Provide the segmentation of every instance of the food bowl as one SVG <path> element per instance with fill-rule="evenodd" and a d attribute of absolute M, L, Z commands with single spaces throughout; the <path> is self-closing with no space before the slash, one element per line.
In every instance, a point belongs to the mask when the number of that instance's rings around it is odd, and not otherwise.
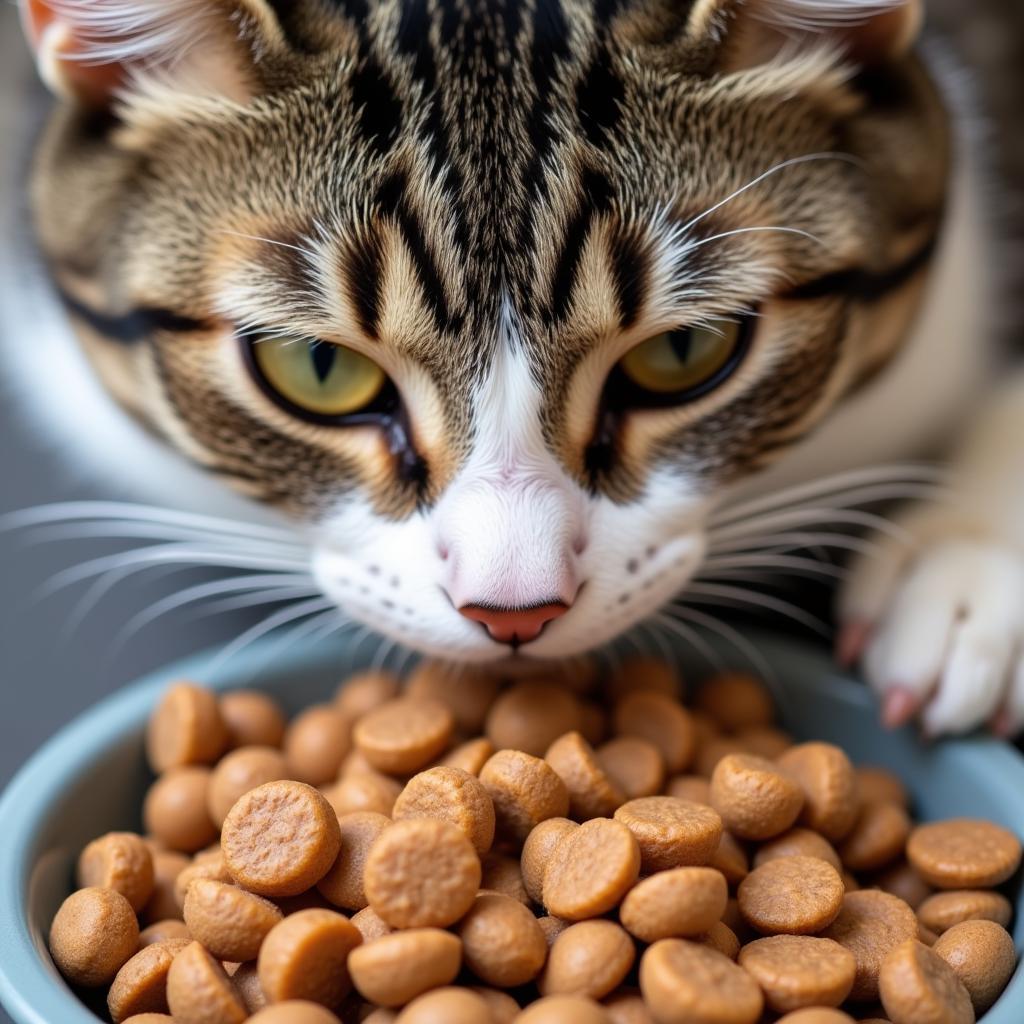
<path fill-rule="evenodd" d="M 273 658 L 274 641 L 254 645 L 210 677 L 211 657 L 200 656 L 174 664 L 111 696 L 58 733 L 20 771 L 0 800 L 0 1000 L 17 1024 L 94 1024 L 97 1019 L 56 972 L 45 946 L 49 922 L 72 887 L 73 864 L 86 842 L 111 829 L 138 829 L 142 799 L 150 778 L 143 752 L 143 727 L 163 688 L 174 679 L 191 678 L 222 689 L 246 686 L 271 692 L 290 714 L 331 694 L 351 653 L 339 644 L 323 644 L 284 658 Z M 990 818 L 1020 835 L 1024 830 L 1024 758 L 1006 744 L 983 737 L 924 744 L 910 729 L 888 734 L 878 724 L 875 703 L 866 688 L 836 670 L 824 649 L 759 635 L 752 638 L 779 679 L 777 690 L 782 725 L 800 739 L 815 738 L 840 744 L 855 762 L 874 763 L 894 770 L 907 782 L 920 820 L 962 816 Z M 1024 973 L 1019 969 L 998 1002 L 983 1018 L 984 1024 L 1020 1024 L 1024 1019 Z M 1009 891 L 1016 908 L 1014 938 L 1019 956 L 1024 940 L 1024 897 L 1018 876 Z"/>

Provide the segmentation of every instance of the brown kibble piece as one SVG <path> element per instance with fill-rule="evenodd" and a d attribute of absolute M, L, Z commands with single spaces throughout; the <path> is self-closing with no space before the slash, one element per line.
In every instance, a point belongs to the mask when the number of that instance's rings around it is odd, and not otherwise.
<path fill-rule="evenodd" d="M 357 748 L 372 766 L 380 771 L 394 775 L 409 775 L 421 770 L 438 757 L 447 748 L 454 726 L 453 716 L 445 705 L 435 700 L 400 697 L 386 703 L 361 718 L 354 727 L 353 736 Z"/>
<path fill-rule="evenodd" d="M 681 688 L 680 679 L 674 668 L 662 659 L 645 655 L 631 655 L 623 660 L 611 675 L 606 686 L 606 696 L 613 703 L 632 692 L 642 690 L 652 691 L 673 698 L 678 698 Z"/>
<path fill-rule="evenodd" d="M 1016 967 L 1016 953 L 1013 940 L 1007 931 L 995 922 L 983 920 L 971 920 L 954 925 L 936 940 L 932 950 L 951 966 L 970 996 L 976 1014 L 980 1015 L 992 1006 L 1006 986 Z"/>
<path fill-rule="evenodd" d="M 165 919 L 153 923 L 140 932 L 139 945 L 140 950 L 151 945 L 184 939 L 191 941 L 191 936 L 185 923 L 179 919 Z"/>
<path fill-rule="evenodd" d="M 199 879 L 210 879 L 222 882 L 232 882 L 233 880 L 228 872 L 222 853 L 219 849 L 209 854 L 198 853 L 190 865 L 179 873 L 175 881 L 174 887 L 175 897 L 178 907 L 179 915 L 183 915 L 184 906 L 188 891 L 192 884 Z"/>
<path fill-rule="evenodd" d="M 192 942 L 176 955 L 167 974 L 167 997 L 170 1010 L 176 1024 L 241 1024 L 249 1015 L 222 966 L 197 942 Z"/>
<path fill-rule="evenodd" d="M 557 937 L 551 948 L 546 965 L 538 983 L 539 991 L 545 996 L 561 994 L 587 996 L 598 1000 L 608 994 L 622 982 L 632 967 L 636 954 L 634 942 L 620 925 L 608 920 L 589 920 L 570 926 Z"/>
<path fill-rule="evenodd" d="M 317 884 L 318 890 L 331 904 L 352 911 L 359 911 L 368 905 L 364 884 L 364 870 L 369 851 L 375 841 L 391 824 L 391 820 L 383 815 L 372 812 L 356 812 L 339 817 L 339 824 L 341 841 L 338 855 L 333 866 Z"/>
<path fill-rule="evenodd" d="M 545 936 L 533 914 L 518 901 L 500 894 L 482 893 L 476 897 L 471 908 L 459 923 L 457 932 L 462 941 L 464 963 L 479 979 L 487 984 L 505 988 L 526 984 L 537 976 L 544 964 L 548 950 Z"/>
<path fill-rule="evenodd" d="M 881 965 L 878 984 L 880 997 L 887 1014 L 895 1024 L 916 1024 L 923 1021 L 936 1024 L 974 1024 L 975 1017 L 969 994 L 952 968 L 937 954 L 916 940 L 908 940 L 891 951 Z"/>
<path fill-rule="evenodd" d="M 721 872 L 730 885 L 737 885 L 746 877 L 750 869 L 749 859 L 745 849 L 728 831 L 723 831 L 718 847 L 709 865 Z"/>
<path fill-rule="evenodd" d="M 344 774 L 337 784 L 324 790 L 324 795 L 339 817 L 360 811 L 376 813 L 390 817 L 402 787 L 397 781 L 371 769 L 367 771 L 354 771 Z"/>
<path fill-rule="evenodd" d="M 710 807 L 664 796 L 657 796 L 628 801 L 615 812 L 614 818 L 632 832 L 640 846 L 643 872 L 648 873 L 681 866 L 706 866 L 713 858 L 718 847 L 723 828 L 720 816 Z"/>
<path fill-rule="evenodd" d="M 257 961 L 251 961 L 240 965 L 232 978 L 232 982 L 248 1011 L 253 1014 L 264 1008 L 268 1003 L 259 981 Z"/>
<path fill-rule="evenodd" d="M 124 1024 L 174 1024 L 174 1020 L 169 1014 L 157 1013 L 144 1013 L 130 1017 L 125 1020 Z"/>
<path fill-rule="evenodd" d="M 728 898 L 728 888 L 724 876 L 716 869 L 700 867 L 684 867 L 656 873 L 640 881 L 627 895 L 620 909 L 620 921 L 627 930 L 643 942 L 652 943 L 662 938 L 698 936 L 709 931 L 723 916 Z"/>
<path fill-rule="evenodd" d="M 909 809 L 909 799 L 905 785 L 895 774 L 884 768 L 867 765 L 860 765 L 855 768 L 861 801 L 865 803 L 874 802 L 884 802 L 893 803 L 905 810 Z"/>
<path fill-rule="evenodd" d="M 665 775 L 664 763 L 660 752 L 656 746 L 647 740 L 633 736 L 620 736 L 605 743 L 596 750 L 598 762 L 608 778 L 623 794 L 626 800 L 630 800 L 658 794 L 663 787 Z"/>
<path fill-rule="evenodd" d="M 822 936 L 832 939 L 852 952 L 857 962 L 857 970 L 850 998 L 858 1003 L 878 999 L 878 973 L 884 959 L 897 946 L 917 936 L 917 920 L 913 912 L 902 900 L 879 890 L 861 890 L 845 895 L 839 915 Z"/>
<path fill-rule="evenodd" d="M 219 702 L 219 710 L 226 729 L 228 749 L 253 746 L 280 748 L 286 728 L 285 716 L 276 701 L 267 695 L 256 690 L 238 690 L 222 695 Z"/>
<path fill-rule="evenodd" d="M 312 1002 L 303 1000 L 292 1000 L 264 1008 L 250 1018 L 250 1024 L 341 1024 L 337 1016 L 324 1007 Z"/>
<path fill-rule="evenodd" d="M 927 897 L 917 908 L 918 917 L 922 924 L 940 935 L 955 925 L 968 920 L 986 920 L 994 922 L 1005 928 L 1009 926 L 1012 915 L 1012 904 L 1003 894 L 986 890 L 948 890 Z"/>
<path fill-rule="evenodd" d="M 530 832 L 523 846 L 521 858 L 521 873 L 526 891 L 532 901 L 542 903 L 542 896 L 544 875 L 554 849 L 566 835 L 578 827 L 577 823 L 561 816 L 544 820 Z"/>
<path fill-rule="evenodd" d="M 750 942 L 739 951 L 739 964 L 759 983 L 770 1009 L 782 1013 L 810 1006 L 837 1007 L 844 1001 L 853 985 L 856 971 L 856 961 L 852 953 L 832 940 L 808 936 L 779 935 Z"/>
<path fill-rule="evenodd" d="M 398 678 L 390 672 L 379 670 L 369 670 L 352 675 L 342 683 L 338 689 L 334 701 L 335 706 L 346 718 L 353 721 L 367 714 L 398 696 L 400 691 L 400 684 Z"/>
<path fill-rule="evenodd" d="M 109 984 L 124 964 L 137 952 L 139 944 L 138 922 L 130 904 L 122 894 L 111 889 L 90 887 L 78 890 L 64 900 L 52 923 L 49 936 L 49 948 L 55 964 L 63 976 L 71 983 L 85 987 L 96 987 Z"/>
<path fill-rule="evenodd" d="M 395 823 L 382 833 L 369 851 L 364 872 L 365 892 L 370 905 L 381 918 L 396 928 L 445 927 L 460 919 L 470 908 L 481 881 L 481 864 L 473 847 L 462 831 L 447 822 L 431 819 L 411 819 Z"/>
<path fill-rule="evenodd" d="M 477 737 L 458 746 L 445 755 L 441 762 L 443 766 L 456 768 L 467 772 L 478 777 L 487 760 L 495 753 L 492 743 L 484 737 Z"/>
<path fill-rule="evenodd" d="M 220 760 L 212 771 L 207 792 L 207 808 L 211 819 L 217 827 L 221 827 L 230 810 L 241 796 L 262 784 L 289 778 L 288 767 L 284 755 L 277 749 L 267 746 L 247 746 L 233 750 Z"/>
<path fill-rule="evenodd" d="M 217 830 L 207 810 L 207 795 L 211 772 L 206 767 L 184 767 L 168 770 L 148 790 L 143 807 L 143 818 L 146 830 L 170 849 L 191 854 L 217 840 Z"/>
<path fill-rule="evenodd" d="M 714 735 L 709 738 L 702 740 L 698 748 L 693 768 L 697 774 L 710 778 L 718 764 L 724 757 L 734 754 L 745 754 L 749 753 L 745 747 L 737 738 L 719 735 Z"/>
<path fill-rule="evenodd" d="M 148 945 L 126 962 L 118 972 L 108 993 L 107 1006 L 114 1024 L 119 1024 L 132 1016 L 144 1013 L 162 1013 L 168 1010 L 167 993 L 167 975 L 176 954 L 189 945 L 189 940 L 175 940 L 170 942 Z"/>
<path fill-rule="evenodd" d="M 702 685 L 696 693 L 695 708 L 707 715 L 725 732 L 732 733 L 751 728 L 771 726 L 775 720 L 774 702 L 764 683 L 748 674 L 737 672 L 728 672 L 714 676 Z"/>
<path fill-rule="evenodd" d="M 550 915 L 545 915 L 537 918 L 538 924 L 544 934 L 548 947 L 552 945 L 559 935 L 570 926 L 570 922 L 564 920 Z"/>
<path fill-rule="evenodd" d="M 754 856 L 753 861 L 755 868 L 774 859 L 793 856 L 809 856 L 825 860 L 839 871 L 842 867 L 842 863 L 837 852 L 830 842 L 817 832 L 803 828 L 793 828 L 760 846 Z"/>
<path fill-rule="evenodd" d="M 624 989 L 620 990 L 603 1000 L 603 1004 L 613 1024 L 654 1024 L 654 1020 L 647 1008 L 641 995 L 637 992 Z"/>
<path fill-rule="evenodd" d="M 395 804 L 392 816 L 395 821 L 421 818 L 436 819 L 449 822 L 465 834 L 479 855 L 486 853 L 493 843 L 495 831 L 495 811 L 490 795 L 476 776 L 457 768 L 438 766 L 419 773 L 408 782 Z"/>
<path fill-rule="evenodd" d="M 153 857 L 148 846 L 141 836 L 126 832 L 111 832 L 89 843 L 79 856 L 77 867 L 77 881 L 80 888 L 93 887 L 114 889 L 122 894 L 138 914 L 152 897 L 155 881 Z"/>
<path fill-rule="evenodd" d="M 627 693 L 616 705 L 613 718 L 616 734 L 639 737 L 649 742 L 658 749 L 670 774 L 682 772 L 692 761 L 696 748 L 696 730 L 691 715 L 675 700 L 663 694 L 647 690 Z"/>
<path fill-rule="evenodd" d="M 731 960 L 736 961 L 741 948 L 741 943 L 735 932 L 723 921 L 718 921 L 707 932 L 700 936 L 696 936 L 693 940 L 719 952 L 726 956 Z"/>
<path fill-rule="evenodd" d="M 546 761 L 519 750 L 500 750 L 487 761 L 478 777 L 490 796 L 494 806 L 498 832 L 521 844 L 536 825 L 549 818 L 567 816 L 569 808 L 569 794 L 562 780 Z"/>
<path fill-rule="evenodd" d="M 901 806 L 890 802 L 880 803 L 863 803 L 852 830 L 848 833 L 839 846 L 839 852 L 845 866 L 851 871 L 860 872 L 878 869 L 891 863 L 901 855 L 912 827 L 908 814 Z"/>
<path fill-rule="evenodd" d="M 766 759 L 748 754 L 731 754 L 721 758 L 713 772 L 710 785 L 711 804 L 721 817 L 726 828 L 740 839 L 763 840 L 776 836 L 790 828 L 798 817 L 804 802 L 803 791 L 797 782 Z"/>
<path fill-rule="evenodd" d="M 554 741 L 545 754 L 545 759 L 563 781 L 569 794 L 569 816 L 578 822 L 600 817 L 610 817 L 625 800 L 625 796 L 611 781 L 602 769 L 593 749 L 580 733 L 574 731 L 565 734 Z"/>
<path fill-rule="evenodd" d="M 458 973 L 461 960 L 461 940 L 448 932 L 433 928 L 415 928 L 395 932 L 355 949 L 350 956 L 348 966 L 353 981 L 360 994 L 369 1001 L 387 1007 L 402 1006 L 426 991 L 450 984 Z"/>
<path fill-rule="evenodd" d="M 258 972 L 260 986 L 269 1003 L 291 1000 L 308 1000 L 336 1010 L 351 988 L 351 983 L 346 965 L 351 952 L 361 944 L 362 936 L 357 927 L 341 914 L 326 909 L 308 909 L 292 914 L 276 925 L 267 935 L 259 951 Z"/>
<path fill-rule="evenodd" d="M 299 895 L 315 885 L 334 864 L 340 845 L 340 833 L 337 815 L 324 797 L 310 786 L 295 781 L 278 781 L 264 784 L 252 790 L 239 799 L 224 822 L 221 844 L 228 871 L 240 886 L 260 895 L 274 897 Z"/>
<path fill-rule="evenodd" d="M 912 832 L 907 843 L 907 858 L 925 881 L 939 889 L 985 888 L 999 885 L 1015 872 L 1021 861 L 1021 842 L 1013 833 L 995 823 L 973 819 L 962 818 L 920 825 Z"/>
<path fill-rule="evenodd" d="M 722 954 L 700 944 L 681 939 L 666 939 L 653 944 L 643 955 L 640 965 L 640 987 L 657 1024 L 753 1024 L 760 1019 L 763 1006 L 763 995 L 752 977 Z"/>
<path fill-rule="evenodd" d="M 735 738 L 748 753 L 772 760 L 778 757 L 793 745 L 793 739 L 789 734 L 777 728 L 770 726 L 761 726 L 741 730 L 735 734 Z"/>
<path fill-rule="evenodd" d="M 690 802 L 710 806 L 710 780 L 701 776 L 694 774 L 674 776 L 668 783 L 665 790 L 665 795 Z"/>
<path fill-rule="evenodd" d="M 171 769 L 191 765 L 211 764 L 221 755 L 228 741 L 228 734 L 219 710 L 217 698 L 211 691 L 190 683 L 183 682 L 171 686 L 166 692 L 149 720 L 146 736 L 146 752 L 152 770 L 159 774 Z"/>
<path fill-rule="evenodd" d="M 871 884 L 902 899 L 916 910 L 933 893 L 932 889 L 905 860 L 901 860 L 871 877 Z"/>
<path fill-rule="evenodd" d="M 151 923 L 181 917 L 181 906 L 175 896 L 175 884 L 181 872 L 190 866 L 191 862 L 190 858 L 183 854 L 171 851 L 151 852 L 154 877 L 153 891 L 142 913 L 142 919 Z"/>
<path fill-rule="evenodd" d="M 520 862 L 516 857 L 491 851 L 483 858 L 482 867 L 481 890 L 487 890 L 511 897 L 525 906 L 530 906 L 531 900 L 524 884 Z"/>
<path fill-rule="evenodd" d="M 737 894 L 740 912 L 747 923 L 763 934 L 779 934 L 802 935 L 820 932 L 834 921 L 843 905 L 844 885 L 839 873 L 830 865 L 818 858 L 804 857 L 787 857 L 772 860 L 751 872 L 740 885 Z"/>
<path fill-rule="evenodd" d="M 543 903 L 551 914 L 574 921 L 598 916 L 618 905 L 637 879 L 641 864 L 640 848 L 631 830 L 619 821 L 598 818 L 587 822 L 568 834 L 556 848 L 544 877 L 543 888 Z"/>
<path fill-rule="evenodd" d="M 534 1002 L 524 1009 L 515 1019 L 515 1024 L 582 1024 L 612 1024 L 611 1018 L 603 1006 L 588 998 L 577 996 L 556 995 L 543 998 Z"/>
<path fill-rule="evenodd" d="M 368 906 L 352 916 L 351 921 L 361 933 L 364 944 L 391 933 L 394 929 L 376 914 L 373 909 Z"/>
<path fill-rule="evenodd" d="M 500 680 L 485 668 L 462 663 L 454 664 L 425 658 L 413 670 L 406 683 L 406 693 L 409 697 L 435 700 L 445 705 L 453 715 L 456 728 L 466 734 L 481 733 L 488 713 L 498 694 Z"/>
<path fill-rule="evenodd" d="M 520 1011 L 519 1004 L 507 993 L 489 987 L 474 986 L 471 990 L 482 998 L 486 1004 L 492 1016 L 491 1024 L 511 1024 Z"/>
<path fill-rule="evenodd" d="M 185 922 L 193 938 L 201 943 L 212 955 L 221 960 L 239 963 L 255 959 L 264 939 L 273 927 L 282 920 L 281 911 L 270 901 L 229 884 L 209 879 L 197 879 L 189 888 L 185 899 L 184 912 Z"/>
<path fill-rule="evenodd" d="M 581 728 L 583 721 L 582 711 L 579 700 L 565 688 L 546 683 L 530 681 L 515 685 L 499 696 L 490 709 L 485 722 L 485 734 L 497 750 L 514 750 L 537 757 L 542 757 L 550 745 L 561 735 Z"/>
<path fill-rule="evenodd" d="M 809 742 L 792 747 L 777 759 L 778 766 L 797 780 L 804 791 L 805 800 L 800 822 L 819 832 L 832 842 L 844 838 L 853 826 L 860 808 L 856 774 L 846 754 L 839 748 L 831 744 L 819 742 Z"/>
<path fill-rule="evenodd" d="M 286 731 L 283 748 L 288 768 L 287 777 L 316 786 L 334 781 L 337 777 L 343 760 L 351 746 L 351 721 L 333 705 L 322 704 L 309 707 L 295 718 Z"/>
<path fill-rule="evenodd" d="M 396 1024 L 492 1024 L 493 1018 L 487 1002 L 479 995 L 469 989 L 452 987 L 444 987 L 421 995 L 411 1002 L 397 1017 Z"/>
<path fill-rule="evenodd" d="M 837 1009 L 826 1007 L 812 1007 L 793 1011 L 778 1019 L 777 1024 L 857 1024 L 849 1014 Z M 862 1020 L 861 1024 L 889 1024 L 889 1021 L 875 1020 Z"/>

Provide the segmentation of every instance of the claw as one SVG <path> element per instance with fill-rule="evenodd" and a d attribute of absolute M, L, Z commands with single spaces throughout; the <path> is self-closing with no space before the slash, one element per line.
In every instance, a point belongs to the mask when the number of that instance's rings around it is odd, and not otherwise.
<path fill-rule="evenodd" d="M 871 625 L 867 622 L 855 621 L 844 625 L 841 629 L 836 642 L 835 657 L 842 668 L 849 668 L 857 662 L 867 645 L 872 629 Z"/>
<path fill-rule="evenodd" d="M 993 734 L 997 737 L 1006 740 L 1012 740 L 1015 731 L 1012 717 L 1008 711 L 1004 709 L 997 712 L 993 717 L 990 723 L 990 728 Z"/>
<path fill-rule="evenodd" d="M 911 691 L 902 687 L 894 687 L 888 691 L 883 701 L 882 714 L 882 722 L 886 729 L 896 729 L 906 724 L 914 715 L 918 709 L 920 699 Z"/>

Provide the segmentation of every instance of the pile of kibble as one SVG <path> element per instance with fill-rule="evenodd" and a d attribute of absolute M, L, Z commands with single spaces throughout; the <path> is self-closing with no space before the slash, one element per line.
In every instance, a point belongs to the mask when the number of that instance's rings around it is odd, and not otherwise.
<path fill-rule="evenodd" d="M 111 1020 L 136 1024 L 357 1024 L 821 1024 L 970 1024 L 995 1001 L 1015 969 L 1010 902 L 999 890 L 1022 860 L 1019 838 L 995 824 L 968 818 L 914 826 L 902 781 L 880 768 L 852 765 L 841 749 L 823 742 L 796 743 L 775 725 L 772 701 L 762 683 L 742 674 L 719 675 L 698 690 L 692 708 L 683 707 L 676 672 L 661 661 L 636 657 L 604 681 L 588 666 L 558 678 L 502 684 L 478 671 L 424 661 L 403 685 L 386 672 L 363 672 L 342 684 L 333 703 L 310 707 L 288 724 L 272 699 L 250 690 L 218 695 L 186 682 L 169 688 L 148 725 L 147 754 L 157 778 L 143 804 L 145 835 L 110 833 L 89 844 L 78 859 L 78 890 L 64 902 L 51 927 L 50 946 L 57 968 L 76 986 L 106 989 Z"/>

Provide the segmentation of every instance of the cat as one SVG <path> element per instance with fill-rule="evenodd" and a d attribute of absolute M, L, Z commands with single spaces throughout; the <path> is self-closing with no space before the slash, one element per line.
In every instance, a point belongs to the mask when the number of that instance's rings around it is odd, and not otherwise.
<path fill-rule="evenodd" d="M 717 591 L 696 577 L 775 566 L 815 572 L 805 549 L 819 543 L 856 549 L 838 604 L 840 659 L 861 662 L 891 726 L 918 717 L 929 733 L 963 732 L 986 722 L 1008 735 L 1024 725 L 1024 380 L 1000 350 L 990 315 L 998 276 L 983 171 L 939 59 L 918 44 L 924 7 L 916 0 L 42 0 L 22 0 L 23 23 L 41 75 L 58 100 L 36 155 L 31 186 L 36 233 L 79 345 L 106 393 L 164 444 L 247 498 L 245 518 L 282 514 L 303 556 L 279 554 L 284 568 L 311 568 L 317 594 L 302 607 L 333 608 L 412 649 L 470 663 L 577 656 L 650 619 L 676 632 L 711 621 L 676 597 Z M 152 472 L 173 503 L 193 484 L 160 455 L 128 455 L 138 438 L 120 421 L 94 447 L 134 476 Z M 959 436 L 942 489 L 917 461 Z M 858 501 L 914 495 L 891 521 L 855 509 Z M 83 410 L 89 385 L 80 372 L 66 373 L 65 413 Z M 873 527 L 863 542 L 847 535 L 847 525 Z M 239 528 L 236 553 L 256 535 Z"/>

